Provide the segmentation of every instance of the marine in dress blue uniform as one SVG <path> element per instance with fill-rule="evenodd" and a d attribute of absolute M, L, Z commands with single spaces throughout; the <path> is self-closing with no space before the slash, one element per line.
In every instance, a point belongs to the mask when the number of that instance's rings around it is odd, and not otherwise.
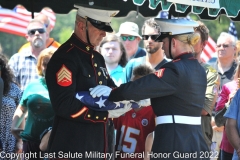
<path fill-rule="evenodd" d="M 199 40 L 200 36 L 196 33 L 194 33 L 193 27 L 199 25 L 195 22 L 181 19 L 155 19 L 159 24 L 161 28 L 161 35 L 156 39 L 163 42 L 163 48 L 167 57 L 174 59 L 170 62 L 165 64 L 153 74 L 148 75 L 137 80 L 136 81 L 123 84 L 119 87 L 115 88 L 110 92 L 109 101 L 132 100 L 138 101 L 143 99 L 150 98 L 153 110 L 157 117 L 156 122 L 155 135 L 152 150 L 153 154 L 148 156 L 152 159 L 198 159 L 209 159 L 210 153 L 208 152 L 208 148 L 202 134 L 201 125 L 201 112 L 203 107 L 207 82 L 206 79 L 206 74 L 204 69 L 193 56 L 193 50 L 192 46 Z"/>
<path fill-rule="evenodd" d="M 55 112 L 55 116 L 51 135 L 49 141 L 48 148 L 48 152 L 57 154 L 55 158 L 78 159 L 86 159 L 85 152 L 92 153 L 91 159 L 105 159 L 98 156 L 94 156 L 94 153 L 108 153 L 108 146 L 110 143 L 107 135 L 109 130 L 108 111 L 96 111 L 89 108 L 75 97 L 76 92 L 81 91 L 87 91 L 91 88 L 97 85 L 106 85 L 110 87 L 115 87 L 115 85 L 108 73 L 105 64 L 103 56 L 94 50 L 94 45 L 92 42 L 93 35 L 92 31 L 96 31 L 106 36 L 106 32 L 111 32 L 113 31 L 110 25 L 111 18 L 116 15 L 119 11 L 110 9 L 93 7 L 86 5 L 75 5 L 78 9 L 76 20 L 75 30 L 71 37 L 55 52 L 50 61 L 46 73 L 46 80 L 52 105 Z M 70 156 L 69 155 L 76 153 L 82 154 L 82 157 Z M 80 18 L 83 22 L 78 22 Z"/>

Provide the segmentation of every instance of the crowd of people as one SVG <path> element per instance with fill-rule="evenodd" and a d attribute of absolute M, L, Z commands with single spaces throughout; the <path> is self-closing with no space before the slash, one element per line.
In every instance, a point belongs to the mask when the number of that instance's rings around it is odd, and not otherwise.
<path fill-rule="evenodd" d="M 240 77 L 239 60 L 240 41 L 230 34 L 222 31 L 217 40 L 216 51 L 218 57 L 215 65 L 211 66 L 202 61 L 201 54 L 208 41 L 209 30 L 202 22 L 184 19 L 172 19 L 150 18 L 145 21 L 141 29 L 136 23 L 128 21 L 121 24 L 118 32 L 113 30 L 111 26 L 111 20 L 120 11 L 104 8 L 90 7 L 75 5 L 78 10 L 76 16 L 74 30 L 69 39 L 61 45 L 50 36 L 51 30 L 48 17 L 44 14 L 40 14 L 28 23 L 26 36 L 27 42 L 8 60 L 4 54 L 0 52 L 1 77 L 4 83 L 0 123 L 1 123 L 0 135 L 2 155 L 1 159 L 111 159 L 133 159 L 137 160 L 162 159 L 192 159 L 203 160 L 207 159 L 226 160 L 237 160 L 240 156 L 240 147 L 239 102 L 240 94 L 238 90 Z M 100 107 L 96 109 L 83 103 L 77 93 L 81 91 L 87 91 L 92 97 L 93 102 Z M 108 110 L 103 96 L 117 106 Z M 7 153 L 23 154 L 22 156 L 10 158 L 6 157 Z M 144 48 L 139 47 L 139 42 L 143 40 Z M 100 97 L 100 101 L 94 101 L 96 97 Z"/>

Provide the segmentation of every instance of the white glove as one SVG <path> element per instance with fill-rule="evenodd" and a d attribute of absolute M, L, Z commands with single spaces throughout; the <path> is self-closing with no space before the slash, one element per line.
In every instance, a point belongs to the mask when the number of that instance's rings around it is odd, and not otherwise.
<path fill-rule="evenodd" d="M 90 93 L 90 94 L 93 98 L 98 97 L 105 96 L 109 96 L 111 91 L 113 90 L 109 87 L 104 85 L 97 85 L 96 87 L 92 88 L 89 89 Z"/>
<path fill-rule="evenodd" d="M 141 100 L 138 102 L 137 102 L 139 106 L 150 106 L 151 104 L 150 98 L 142 100 Z"/>
<path fill-rule="evenodd" d="M 108 110 L 109 114 L 108 113 L 108 118 L 117 118 L 127 112 L 132 109 L 131 106 L 133 104 L 129 103 L 127 103 L 123 106 L 125 107 L 123 108 L 112 110 Z"/>

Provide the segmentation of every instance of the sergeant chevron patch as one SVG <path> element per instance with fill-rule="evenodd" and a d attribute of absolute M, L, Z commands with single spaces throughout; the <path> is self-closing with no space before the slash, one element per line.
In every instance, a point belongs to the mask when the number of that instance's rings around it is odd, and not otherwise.
<path fill-rule="evenodd" d="M 161 69 L 156 71 L 155 74 L 157 77 L 161 78 L 163 75 L 165 68 L 163 68 Z"/>
<path fill-rule="evenodd" d="M 62 65 L 62 66 L 58 72 L 56 73 L 57 83 L 61 86 L 65 86 L 63 87 L 70 86 L 72 83 L 72 72 L 64 65 Z"/>

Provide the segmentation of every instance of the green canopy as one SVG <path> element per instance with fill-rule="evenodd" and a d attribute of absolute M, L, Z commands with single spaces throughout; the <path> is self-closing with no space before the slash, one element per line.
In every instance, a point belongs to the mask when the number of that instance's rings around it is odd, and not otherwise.
<path fill-rule="evenodd" d="M 224 14 L 230 18 L 234 21 L 240 21 L 240 16 L 239 12 L 240 8 L 240 0 L 214 0 L 212 2 L 219 1 L 219 7 L 215 8 L 198 6 L 196 5 L 189 4 L 189 2 L 194 2 L 189 0 L 174 0 L 179 3 L 175 3 L 170 0 L 0 0 L 0 5 L 5 8 L 13 9 L 16 5 L 20 4 L 24 6 L 28 10 L 32 12 L 39 12 L 42 8 L 47 7 L 51 8 L 55 13 L 65 14 L 74 9 L 73 5 L 76 3 L 88 4 L 90 2 L 94 2 L 94 5 L 102 6 L 120 10 L 120 12 L 116 17 L 122 17 L 126 16 L 131 11 L 136 11 L 146 17 L 153 17 L 157 15 L 161 11 L 169 11 L 170 15 L 177 17 L 181 17 L 185 16 L 190 13 L 196 14 L 202 19 L 210 19 L 208 20 L 216 19 L 219 15 Z M 180 2 L 186 3 L 181 5 Z"/>

